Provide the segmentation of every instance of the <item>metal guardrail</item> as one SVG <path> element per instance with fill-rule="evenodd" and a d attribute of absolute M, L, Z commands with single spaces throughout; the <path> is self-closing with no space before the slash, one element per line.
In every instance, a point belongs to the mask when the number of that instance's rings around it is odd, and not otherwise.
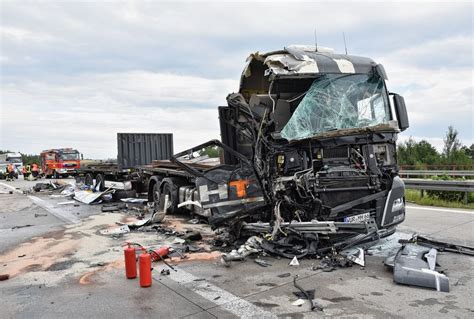
<path fill-rule="evenodd" d="M 437 180 L 415 179 L 403 179 L 405 184 L 406 188 L 413 189 L 430 190 L 449 191 L 474 192 L 474 180 L 458 181 L 447 181 Z"/>
<path fill-rule="evenodd" d="M 454 181 L 433 180 L 421 179 L 403 179 L 404 182 L 407 189 L 416 189 L 421 190 L 421 196 L 423 196 L 423 191 L 426 190 L 449 191 L 457 191 L 464 192 L 464 196 L 463 201 L 466 205 L 468 201 L 468 192 L 474 192 L 474 180 Z"/>
<path fill-rule="evenodd" d="M 399 175 L 403 177 L 404 176 L 410 177 L 411 176 L 460 176 L 469 177 L 474 176 L 474 170 L 400 170 Z"/>

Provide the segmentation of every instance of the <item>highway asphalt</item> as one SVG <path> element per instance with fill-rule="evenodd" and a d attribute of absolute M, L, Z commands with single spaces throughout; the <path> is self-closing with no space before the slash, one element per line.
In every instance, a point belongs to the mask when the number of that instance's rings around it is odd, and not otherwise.
<path fill-rule="evenodd" d="M 473 297 L 474 258 L 452 253 L 439 253 L 438 262 L 450 280 L 450 293 L 444 293 L 422 288 L 394 284 L 391 271 L 383 265 L 384 257 L 399 248 L 398 239 L 408 238 L 414 233 L 427 235 L 436 239 L 474 246 L 474 211 L 409 205 L 405 222 L 398 228 L 396 233 L 369 250 L 365 267 L 355 266 L 328 272 L 312 269 L 320 263 L 317 259 L 300 259 L 300 266 L 290 267 L 286 259 L 262 257 L 272 265 L 262 268 L 250 258 L 242 262 L 235 262 L 229 267 L 222 266 L 216 253 L 210 252 L 196 255 L 188 260 L 172 260 L 177 271 L 165 276 L 159 272 L 167 267 L 158 262 L 154 268 L 154 282 L 151 288 L 140 288 L 137 280 L 127 280 L 124 275 L 121 244 L 125 241 L 139 241 L 147 245 L 169 244 L 175 238 L 162 236 L 155 233 L 132 232 L 117 239 L 99 234 L 99 230 L 113 226 L 115 222 L 125 220 L 128 216 L 118 213 L 101 213 L 100 206 L 76 205 L 57 205 L 65 198 L 52 198 L 47 194 L 23 195 L 22 191 L 32 186 L 35 182 L 17 181 L 6 183 L 0 180 L 0 274 L 10 274 L 10 279 L 0 282 L 0 297 L 2 301 L 1 318 L 142 318 L 147 317 L 170 318 L 297 318 L 330 317 L 371 318 L 436 318 L 441 317 L 472 318 L 474 314 Z M 294 275 L 298 275 L 298 283 L 305 289 L 314 289 L 314 301 L 323 307 L 323 311 L 310 311 L 308 301 L 300 306 L 294 305 L 296 288 L 292 285 Z M 183 223 L 176 227 L 192 227 L 183 216 Z M 10 190 L 14 194 L 1 194 Z"/>

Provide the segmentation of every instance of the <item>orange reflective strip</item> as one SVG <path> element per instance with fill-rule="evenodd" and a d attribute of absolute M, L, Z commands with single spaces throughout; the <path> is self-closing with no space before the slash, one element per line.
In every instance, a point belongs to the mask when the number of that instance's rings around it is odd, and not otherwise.
<path fill-rule="evenodd" d="M 251 182 L 248 180 L 239 180 L 235 181 L 229 182 L 229 186 L 231 187 L 235 187 L 236 189 L 237 197 L 242 198 L 240 197 L 244 197 L 248 194 L 246 194 L 246 189 L 247 185 Z"/>

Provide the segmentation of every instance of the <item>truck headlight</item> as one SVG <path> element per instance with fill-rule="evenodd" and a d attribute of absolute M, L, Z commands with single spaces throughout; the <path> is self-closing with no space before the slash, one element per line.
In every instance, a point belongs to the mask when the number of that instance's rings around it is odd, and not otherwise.
<path fill-rule="evenodd" d="M 398 198 L 394 200 L 392 207 L 392 212 L 400 210 L 404 208 L 404 203 L 403 198 Z"/>

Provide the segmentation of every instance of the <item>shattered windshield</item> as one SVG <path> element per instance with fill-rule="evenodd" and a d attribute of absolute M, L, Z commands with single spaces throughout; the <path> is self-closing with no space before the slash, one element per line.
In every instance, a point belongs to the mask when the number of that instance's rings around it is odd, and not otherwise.
<path fill-rule="evenodd" d="M 286 125 L 281 132 L 281 136 L 288 140 L 297 140 L 311 137 L 318 134 L 334 130 L 366 127 L 386 123 L 391 119 L 387 95 L 382 78 L 373 74 L 326 74 L 315 80 L 299 104 Z"/>

